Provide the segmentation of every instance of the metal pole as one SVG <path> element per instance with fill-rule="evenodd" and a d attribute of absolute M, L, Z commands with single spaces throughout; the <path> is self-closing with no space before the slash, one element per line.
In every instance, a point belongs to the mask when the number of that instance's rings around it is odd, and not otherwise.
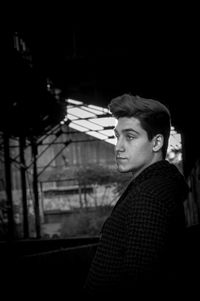
<path fill-rule="evenodd" d="M 20 142 L 20 163 L 21 180 L 22 194 L 22 198 L 23 216 L 23 224 L 24 238 L 28 238 L 29 236 L 29 229 L 28 214 L 27 201 L 26 182 L 26 170 L 25 161 L 24 152 L 26 141 L 24 136 L 22 135 L 21 135 L 19 140 Z"/>
<path fill-rule="evenodd" d="M 8 208 L 8 237 L 9 239 L 13 239 L 15 237 L 14 226 L 15 226 L 14 219 L 13 201 L 12 194 L 12 188 L 11 171 L 10 156 L 9 141 L 9 137 L 7 133 L 5 131 L 4 134 L 4 151 L 5 165 L 5 169 L 6 187 L 7 200 Z"/>
<path fill-rule="evenodd" d="M 37 152 L 38 152 L 37 148 L 37 144 L 35 138 L 32 138 L 31 142 L 32 146 L 33 162 L 33 184 L 34 202 L 35 216 L 36 232 L 36 236 L 37 238 L 41 238 L 41 233 L 40 216 L 39 200 L 38 185 L 38 181 L 37 164 Z"/>

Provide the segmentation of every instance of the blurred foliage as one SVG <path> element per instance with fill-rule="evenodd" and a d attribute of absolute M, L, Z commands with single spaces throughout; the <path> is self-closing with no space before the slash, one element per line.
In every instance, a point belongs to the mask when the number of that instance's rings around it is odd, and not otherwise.
<path fill-rule="evenodd" d="M 9 208 L 6 199 L 0 199 L 0 240 L 6 240 L 9 238 L 8 227 L 8 212 Z M 23 209 L 21 205 L 21 203 L 13 204 L 13 209 L 14 229 L 14 235 L 16 239 L 21 238 L 23 238 Z M 35 235 L 35 216 L 29 211 L 29 217 L 28 215 L 29 221 L 29 233 L 30 237 L 34 237 Z"/>
<path fill-rule="evenodd" d="M 61 226 L 60 234 L 62 238 L 66 238 L 72 236 L 77 236 L 90 235 L 94 236 L 99 235 L 102 227 L 105 221 L 110 214 L 113 207 L 112 205 L 112 198 L 110 201 L 110 205 L 105 205 L 95 206 L 92 208 L 83 208 L 76 211 L 71 215 L 66 218 L 63 222 Z M 76 176 L 80 186 L 83 187 L 89 185 L 96 185 L 108 187 L 114 186 L 114 192 L 116 195 L 116 201 L 118 197 L 126 187 L 131 178 L 131 173 L 127 173 L 123 174 L 118 172 L 116 168 L 94 164 L 78 169 Z M 102 202 L 103 205 L 103 199 Z"/>
<path fill-rule="evenodd" d="M 8 208 L 7 203 L 5 199 L 0 199 L 0 239 L 5 239 L 7 237 L 8 233 Z"/>
<path fill-rule="evenodd" d="M 85 167 L 80 168 L 77 172 L 76 175 L 80 185 L 82 186 L 87 185 L 93 185 L 93 184 L 109 186 L 115 186 L 115 193 L 118 195 L 123 191 L 130 180 L 131 178 L 131 173 L 119 173 L 116 169 L 116 168 L 94 164 L 91 165 L 87 167 Z"/>
<path fill-rule="evenodd" d="M 113 207 L 109 206 L 104 206 L 102 207 L 98 207 L 94 208 L 91 210 L 80 210 L 76 212 L 75 212 L 64 220 L 61 226 L 60 234 L 62 238 L 66 238 L 76 236 L 86 236 L 90 235 L 94 236 L 99 235 L 103 224 L 109 215 Z"/>

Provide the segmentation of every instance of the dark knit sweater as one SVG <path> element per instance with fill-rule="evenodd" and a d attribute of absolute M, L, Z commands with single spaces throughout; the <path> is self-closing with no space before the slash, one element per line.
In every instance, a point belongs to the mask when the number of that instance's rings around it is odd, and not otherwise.
<path fill-rule="evenodd" d="M 85 286 L 86 292 L 90 295 L 98 296 L 108 294 L 115 295 L 126 292 L 129 294 L 143 290 L 155 290 L 157 286 L 170 286 L 173 279 L 176 279 L 176 273 L 179 268 L 178 261 L 181 250 L 181 241 L 185 226 L 185 222 L 183 202 L 187 196 L 188 188 L 183 176 L 174 165 L 165 160 L 153 164 L 148 167 L 133 180 L 130 183 L 125 191 L 116 204 L 110 216 L 106 221 L 102 229 L 100 241 L 89 272 Z"/>

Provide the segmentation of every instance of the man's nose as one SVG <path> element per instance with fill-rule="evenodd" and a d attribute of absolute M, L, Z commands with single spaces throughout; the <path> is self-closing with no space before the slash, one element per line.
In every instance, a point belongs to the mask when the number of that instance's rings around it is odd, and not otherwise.
<path fill-rule="evenodd" d="M 115 148 L 116 152 L 123 151 L 124 151 L 124 146 L 123 139 L 121 138 L 119 138 L 116 143 Z"/>

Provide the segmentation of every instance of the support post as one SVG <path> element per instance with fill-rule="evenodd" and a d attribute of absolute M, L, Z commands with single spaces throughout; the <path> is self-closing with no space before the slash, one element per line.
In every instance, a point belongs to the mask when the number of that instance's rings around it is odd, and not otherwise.
<path fill-rule="evenodd" d="M 19 139 L 20 145 L 20 167 L 21 179 L 22 197 L 23 216 L 23 225 L 24 237 L 25 239 L 29 237 L 29 230 L 28 213 L 27 200 L 26 181 L 26 168 L 25 161 L 24 152 L 26 141 L 24 135 L 21 135 Z"/>
<path fill-rule="evenodd" d="M 38 181 L 37 162 L 37 154 L 38 152 L 37 147 L 37 143 L 35 138 L 33 137 L 31 141 L 32 148 L 33 162 L 33 186 L 34 200 L 35 218 L 36 232 L 36 236 L 37 238 L 41 238 L 41 231 L 40 214 L 39 198 L 38 187 Z"/>
<path fill-rule="evenodd" d="M 9 140 L 9 136 L 5 131 L 4 134 L 4 150 L 5 166 L 5 170 L 6 186 L 6 190 L 8 209 L 8 239 L 12 239 L 11 240 L 15 238 L 15 234 L 14 227 L 15 229 L 14 216 L 13 203 L 12 192 L 12 188 L 11 169 L 10 150 Z"/>

